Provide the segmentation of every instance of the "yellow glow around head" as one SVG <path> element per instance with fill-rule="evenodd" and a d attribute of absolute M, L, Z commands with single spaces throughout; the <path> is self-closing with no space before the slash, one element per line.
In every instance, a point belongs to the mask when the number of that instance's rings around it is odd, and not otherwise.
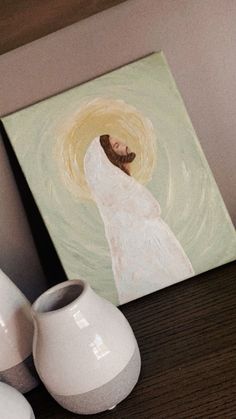
<path fill-rule="evenodd" d="M 69 191 L 73 194 L 75 198 L 84 199 L 89 199 L 91 198 L 89 189 L 85 179 L 83 162 L 86 151 L 90 143 L 94 138 L 103 134 L 108 134 L 117 138 L 128 145 L 129 148 L 136 153 L 136 158 L 131 164 L 131 175 L 135 177 L 140 183 L 147 183 L 151 178 L 156 159 L 155 136 L 151 121 L 143 115 L 134 107 L 126 103 L 122 100 L 116 100 L 102 97 L 91 101 L 80 107 L 78 111 L 63 134 L 59 138 L 57 145 L 56 154 L 62 177 Z"/>

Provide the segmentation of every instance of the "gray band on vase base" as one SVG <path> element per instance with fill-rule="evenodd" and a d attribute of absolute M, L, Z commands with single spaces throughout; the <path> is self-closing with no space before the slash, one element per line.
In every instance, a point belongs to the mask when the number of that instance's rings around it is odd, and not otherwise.
<path fill-rule="evenodd" d="M 141 363 L 139 350 L 137 346 L 131 359 L 124 369 L 112 380 L 102 386 L 88 392 L 81 394 L 68 396 L 58 395 L 51 393 L 52 397 L 64 408 L 72 412 L 82 414 L 92 414 L 101 412 L 107 410 L 113 406 L 115 406 L 127 397 L 134 387 L 137 382 L 140 373 Z"/>
<path fill-rule="evenodd" d="M 22 393 L 26 393 L 34 388 L 38 385 L 37 374 L 34 366 L 32 354 L 30 356 L 23 361 L 23 362 L 3 371 L 0 371 L 0 381 L 4 382 L 10 385 L 15 388 Z"/>

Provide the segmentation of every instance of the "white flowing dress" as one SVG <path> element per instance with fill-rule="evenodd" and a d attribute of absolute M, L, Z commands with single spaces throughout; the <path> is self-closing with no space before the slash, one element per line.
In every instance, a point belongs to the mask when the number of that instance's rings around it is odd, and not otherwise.
<path fill-rule="evenodd" d="M 110 162 L 100 144 L 100 140 L 97 136 L 87 149 L 84 161 L 85 176 L 94 200 L 97 205 L 104 223 L 106 237 L 109 245 L 112 263 L 112 267 L 120 304 L 124 303 L 187 278 L 194 275 L 194 271 L 190 261 L 184 251 L 181 245 L 169 227 L 161 217 L 161 211 L 160 206 L 149 190 Z"/>

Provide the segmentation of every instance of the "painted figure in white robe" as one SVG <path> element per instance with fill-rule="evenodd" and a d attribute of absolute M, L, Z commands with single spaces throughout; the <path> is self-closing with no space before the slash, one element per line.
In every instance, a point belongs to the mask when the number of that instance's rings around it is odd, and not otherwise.
<path fill-rule="evenodd" d="M 184 251 L 181 245 L 169 227 L 161 217 L 160 205 L 148 189 L 133 178 L 130 174 L 130 165 L 135 158 L 135 154 L 120 140 L 106 134 L 95 138 L 87 149 L 84 161 L 85 176 L 93 198 L 97 205 L 104 223 L 106 237 L 109 245 L 112 263 L 112 267 L 120 304 L 157 290 L 194 275 L 194 271 L 190 261 Z"/>

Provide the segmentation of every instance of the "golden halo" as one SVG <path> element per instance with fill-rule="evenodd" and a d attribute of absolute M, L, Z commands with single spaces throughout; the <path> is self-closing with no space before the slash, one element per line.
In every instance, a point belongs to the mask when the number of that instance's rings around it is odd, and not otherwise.
<path fill-rule="evenodd" d="M 91 199 L 90 192 L 85 178 L 83 162 L 86 151 L 90 143 L 94 138 L 103 134 L 108 134 L 120 139 L 128 145 L 130 149 L 136 153 L 136 157 L 134 161 L 131 165 L 131 175 L 135 177 L 139 182 L 144 184 L 151 179 L 156 160 L 156 143 L 154 130 L 151 121 L 135 108 L 124 101 L 101 97 L 93 100 L 81 106 L 79 110 L 64 128 L 64 132 L 60 137 L 57 143 L 56 152 L 56 156 L 62 177 L 68 190 L 72 193 L 75 198 L 82 199 Z"/>

